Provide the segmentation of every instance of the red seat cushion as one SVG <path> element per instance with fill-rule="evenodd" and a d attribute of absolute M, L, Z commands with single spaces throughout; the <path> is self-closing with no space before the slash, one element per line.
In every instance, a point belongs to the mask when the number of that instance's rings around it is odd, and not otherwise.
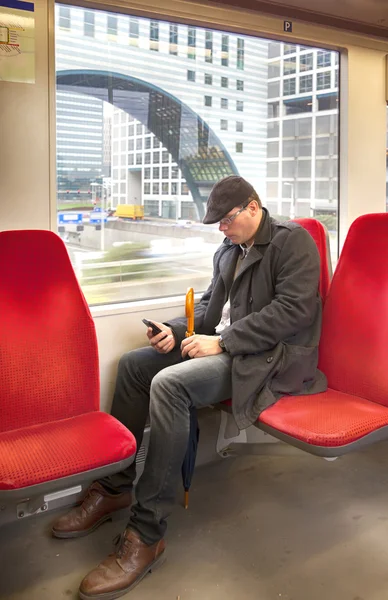
<path fill-rule="evenodd" d="M 136 450 L 136 442 L 134 437 L 124 425 L 108 414 L 96 411 L 67 419 L 36 425 L 21 429 L 0 433 L 0 490 L 8 490 L 17 489 L 76 474 L 123 460 L 133 455 Z"/>
<path fill-rule="evenodd" d="M 304 396 L 289 396 L 279 399 L 276 403 L 261 413 L 258 422 L 263 423 L 283 433 L 312 445 L 330 447 L 342 446 L 351 443 L 380 428 L 388 425 L 388 408 L 381 405 L 356 396 L 329 389 L 326 392 L 314 395 Z"/>
<path fill-rule="evenodd" d="M 330 252 L 326 230 L 322 224 L 318 220 L 311 218 L 295 218 L 294 222 L 298 223 L 310 233 L 316 243 L 320 256 L 320 272 L 319 289 L 323 304 L 325 303 L 328 293 L 330 285 L 330 277 L 331 265 Z"/>
<path fill-rule="evenodd" d="M 100 401 L 98 351 L 94 322 L 79 286 L 63 241 L 51 231 L 28 230 L 0 232 L 0 399 L 0 432 L 23 428 L 78 416 L 98 409 Z"/>
<path fill-rule="evenodd" d="M 388 229 L 388 214 L 368 214 L 360 217 L 354 221 L 350 228 L 340 256 L 323 312 L 322 333 L 319 348 L 319 368 L 326 375 L 329 387 L 345 393 L 368 399 L 373 402 L 388 406 L 388 341 L 387 337 L 388 323 L 388 255 L 387 251 Z"/>

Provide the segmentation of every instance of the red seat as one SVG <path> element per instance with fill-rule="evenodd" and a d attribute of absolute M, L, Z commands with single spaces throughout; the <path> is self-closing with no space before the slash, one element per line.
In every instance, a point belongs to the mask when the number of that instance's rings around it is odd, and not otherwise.
<path fill-rule="evenodd" d="M 298 223 L 308 231 L 313 238 L 317 246 L 320 256 L 320 270 L 319 291 L 324 305 L 329 289 L 332 274 L 331 261 L 329 240 L 327 231 L 321 222 L 312 218 L 295 218 L 294 222 Z"/>
<path fill-rule="evenodd" d="M 99 371 L 97 345 L 94 323 L 73 271 L 66 248 L 60 238 L 51 231 L 8 231 L 0 233 L 0 378 L 0 500 L 40 496 L 52 490 L 67 487 L 123 469 L 134 460 L 136 448 L 135 438 L 124 426 L 111 416 L 99 411 Z"/>
<path fill-rule="evenodd" d="M 328 378 L 329 390 L 322 394 L 299 397 L 284 397 L 260 415 L 258 427 L 273 435 L 314 454 L 326 456 L 336 456 L 388 437 L 388 255 L 387 250 L 388 228 L 388 214 L 370 214 L 358 218 L 351 226 L 336 269 L 324 307 L 319 366 Z"/>
<path fill-rule="evenodd" d="M 328 392 L 309 396 L 282 397 L 271 409 L 266 410 L 262 415 L 260 421 L 274 427 L 292 437 L 316 446 L 333 447 L 344 446 L 373 433 L 388 424 L 388 408 L 359 397 L 334 390 L 328 388 Z"/>
<path fill-rule="evenodd" d="M 102 411 L 96 411 L 70 418 L 5 432 L 0 435 L 0 454 L 1 490 L 19 489 L 62 478 L 126 459 L 129 451 L 132 456 L 136 449 L 134 438 L 123 432 L 121 423 Z"/>

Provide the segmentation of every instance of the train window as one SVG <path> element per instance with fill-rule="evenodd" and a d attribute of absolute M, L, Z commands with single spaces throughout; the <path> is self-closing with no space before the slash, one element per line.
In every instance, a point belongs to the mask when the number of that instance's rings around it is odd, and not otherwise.
<path fill-rule="evenodd" d="M 333 249 L 337 248 L 338 126 L 339 102 L 338 78 L 339 54 L 324 48 L 306 47 L 254 37 L 92 9 L 58 4 L 56 10 L 57 125 L 57 184 L 58 230 L 66 243 L 89 304 L 118 302 L 181 294 L 191 285 L 199 292 L 207 287 L 212 271 L 212 255 L 223 238 L 217 227 L 202 225 L 206 200 L 214 183 L 228 174 L 238 173 L 251 182 L 274 217 L 281 219 L 308 216 L 319 218 L 329 229 Z"/>

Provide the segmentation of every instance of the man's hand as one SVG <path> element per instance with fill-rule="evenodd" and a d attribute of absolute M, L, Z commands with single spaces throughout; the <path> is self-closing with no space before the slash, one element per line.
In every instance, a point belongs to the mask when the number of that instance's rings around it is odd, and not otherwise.
<path fill-rule="evenodd" d="M 160 322 L 152 321 L 156 325 L 163 331 L 155 336 L 154 336 L 151 328 L 147 328 L 147 336 L 149 340 L 152 347 L 160 353 L 169 353 L 175 347 L 176 341 L 171 329 L 167 326 Z"/>
<path fill-rule="evenodd" d="M 185 358 L 187 355 L 191 358 L 196 358 L 219 354 L 223 352 L 218 343 L 219 336 L 194 335 L 183 340 L 181 344 L 182 357 Z"/>

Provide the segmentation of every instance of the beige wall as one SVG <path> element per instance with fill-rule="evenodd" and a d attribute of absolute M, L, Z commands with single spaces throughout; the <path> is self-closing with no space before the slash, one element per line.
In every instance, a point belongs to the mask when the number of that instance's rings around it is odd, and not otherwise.
<path fill-rule="evenodd" d="M 0 229 L 50 228 L 49 177 L 49 103 L 48 84 L 49 80 L 48 69 L 48 6 L 46 0 L 36 0 L 35 7 L 36 80 L 35 84 L 0 82 Z"/>
<path fill-rule="evenodd" d="M 386 68 L 386 52 L 350 46 L 343 60 L 343 67 L 341 75 L 341 84 L 340 163 L 340 239 L 343 244 L 349 226 L 359 215 L 369 212 L 385 212 L 386 196 L 386 99 L 385 90 Z"/>

